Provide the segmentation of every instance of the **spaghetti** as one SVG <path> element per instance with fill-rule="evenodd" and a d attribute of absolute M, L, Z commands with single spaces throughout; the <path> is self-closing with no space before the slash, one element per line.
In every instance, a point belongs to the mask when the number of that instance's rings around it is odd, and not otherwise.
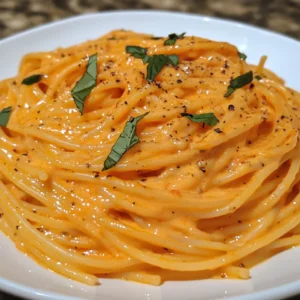
<path fill-rule="evenodd" d="M 91 285 L 97 284 L 99 277 L 120 278 L 158 285 L 167 280 L 183 280 L 216 277 L 249 278 L 249 268 L 278 252 L 300 243 L 300 164 L 299 145 L 300 97 L 298 93 L 284 86 L 283 81 L 263 66 L 263 61 L 257 66 L 248 65 L 233 45 L 183 35 L 170 35 L 168 40 L 127 31 L 114 31 L 99 39 L 56 51 L 24 55 L 17 76 L 0 82 L 0 109 L 12 107 L 7 125 L 0 128 L 0 229 L 24 252 L 45 267 L 72 279 Z"/>

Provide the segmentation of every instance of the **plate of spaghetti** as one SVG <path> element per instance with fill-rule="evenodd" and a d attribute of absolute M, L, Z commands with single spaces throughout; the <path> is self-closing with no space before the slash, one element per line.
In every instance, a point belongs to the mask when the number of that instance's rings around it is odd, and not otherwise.
<path fill-rule="evenodd" d="M 37 28 L 0 41 L 1 82 L 0 88 L 0 290 L 31 299 L 99 299 L 116 300 L 125 298 L 158 300 L 173 299 L 280 299 L 300 292 L 300 185 L 300 118 L 299 43 L 281 35 L 236 23 L 198 16 L 165 12 L 131 11 L 80 16 Z"/>

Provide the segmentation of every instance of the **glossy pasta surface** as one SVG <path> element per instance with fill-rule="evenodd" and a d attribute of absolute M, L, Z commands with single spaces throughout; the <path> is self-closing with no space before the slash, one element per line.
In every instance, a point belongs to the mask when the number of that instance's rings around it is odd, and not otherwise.
<path fill-rule="evenodd" d="M 300 244 L 300 144 L 299 139 L 300 117 L 300 97 L 298 93 L 286 87 L 281 79 L 263 67 L 264 57 L 258 66 L 250 65 L 239 55 L 236 47 L 224 42 L 217 42 L 190 36 L 179 37 L 173 45 L 164 45 L 166 38 L 154 39 L 149 35 L 125 31 L 114 31 L 101 38 L 68 48 L 48 52 L 27 54 L 22 60 L 17 76 L 0 82 L 0 108 L 13 107 L 6 127 L 0 127 L 0 229 L 13 240 L 17 247 L 43 266 L 72 279 L 91 285 L 98 284 L 100 278 L 119 278 L 157 285 L 167 280 L 185 280 L 221 277 L 249 279 L 251 267 L 281 251 Z M 113 167 L 103 171 L 104 163 L 128 121 L 147 113 L 136 125 L 137 143 L 127 150 Z M 125 51 L 127 45 L 139 46 L 147 49 L 147 55 L 178 55 L 178 65 L 166 64 L 152 82 L 146 80 L 149 64 Z M 85 100 L 82 115 L 75 104 L 72 90 L 85 73 L 89 57 L 97 53 L 97 82 Z M 254 76 L 252 82 L 238 88 L 228 97 L 224 97 L 233 79 L 252 71 Z M 185 113 L 192 115 L 212 112 L 219 122 L 213 126 L 186 118 Z M 42 74 L 40 81 L 30 85 L 22 84 L 23 79 L 35 74 Z"/>

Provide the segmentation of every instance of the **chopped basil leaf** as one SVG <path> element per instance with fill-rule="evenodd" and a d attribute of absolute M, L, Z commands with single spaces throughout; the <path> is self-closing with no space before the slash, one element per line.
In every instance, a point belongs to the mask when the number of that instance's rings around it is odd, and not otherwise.
<path fill-rule="evenodd" d="M 244 53 L 238 52 L 238 55 L 241 60 L 246 60 L 247 57 Z"/>
<path fill-rule="evenodd" d="M 24 79 L 23 78 L 22 84 L 29 85 L 31 85 L 40 81 L 41 80 L 43 75 L 41 74 L 34 74 L 36 75 L 32 75 Z"/>
<path fill-rule="evenodd" d="M 90 93 L 92 89 L 96 86 L 97 72 L 97 53 L 91 56 L 90 55 L 88 62 L 86 72 L 76 84 L 74 88 L 71 91 L 75 104 L 82 115 L 84 107 L 84 102 L 87 97 Z"/>
<path fill-rule="evenodd" d="M 143 59 L 146 55 L 147 51 L 147 48 L 143 48 L 138 46 L 126 46 L 126 53 L 128 53 L 133 54 L 131 55 L 137 58 Z"/>
<path fill-rule="evenodd" d="M 215 125 L 219 122 L 218 118 L 214 115 L 214 113 L 193 114 L 183 113 L 181 113 L 181 116 L 185 116 L 190 120 L 194 122 L 200 123 L 204 123 L 210 126 L 214 126 Z"/>
<path fill-rule="evenodd" d="M 179 58 L 178 55 L 168 55 L 167 58 L 168 56 L 169 63 L 173 65 L 173 66 L 177 66 L 179 62 Z"/>
<path fill-rule="evenodd" d="M 163 39 L 163 37 L 154 37 L 156 36 L 150 38 L 153 40 L 156 40 Z"/>
<path fill-rule="evenodd" d="M 177 66 L 179 62 L 179 58 L 178 55 L 166 55 L 162 54 L 150 56 L 147 55 L 147 48 L 143 48 L 138 46 L 126 46 L 126 53 L 131 53 L 134 57 L 142 59 L 144 64 L 148 63 L 147 70 L 147 75 L 146 79 L 149 81 L 153 81 L 157 75 L 162 69 L 165 65 L 170 64 L 174 66 Z"/>
<path fill-rule="evenodd" d="M 256 79 L 259 81 L 262 80 L 262 77 L 258 75 L 256 75 L 255 78 Z"/>
<path fill-rule="evenodd" d="M 253 72 L 251 71 L 248 72 L 232 80 L 231 81 L 227 91 L 224 96 L 225 97 L 229 97 L 236 89 L 241 88 L 252 82 L 253 78 Z"/>
<path fill-rule="evenodd" d="M 110 153 L 106 159 L 102 171 L 104 171 L 111 168 L 115 166 L 125 153 L 140 141 L 137 135 L 136 134 L 136 129 L 137 123 L 149 113 L 148 111 L 147 113 L 146 113 L 135 118 L 131 118 L 126 124 L 123 130 L 123 131 L 112 148 Z"/>
<path fill-rule="evenodd" d="M 0 110 L 0 126 L 6 127 L 7 124 L 9 119 L 12 107 L 6 107 L 8 108 L 4 108 L 1 112 Z"/>
<path fill-rule="evenodd" d="M 144 64 L 148 62 L 149 62 L 150 57 L 147 55 L 145 55 L 144 59 L 143 57 L 143 62 Z"/>
<path fill-rule="evenodd" d="M 225 95 L 223 96 L 225 97 L 229 97 L 235 90 L 233 87 L 229 86 Z"/>
<path fill-rule="evenodd" d="M 177 66 L 179 62 L 179 57 L 176 55 L 167 55 L 161 54 L 159 55 L 154 55 L 150 57 L 149 58 L 147 61 L 149 63 L 147 67 L 147 75 L 146 79 L 149 81 L 154 81 L 154 80 L 157 75 L 162 69 L 165 65 L 170 64 L 174 65 L 172 66 Z"/>
<path fill-rule="evenodd" d="M 164 55 L 153 55 L 148 61 L 147 71 L 147 75 L 146 79 L 150 81 L 153 81 L 157 75 L 168 62 L 168 60 L 166 56 Z"/>
<path fill-rule="evenodd" d="M 183 38 L 186 33 L 183 33 L 178 35 L 174 33 L 170 34 L 169 35 L 168 37 L 169 37 L 164 43 L 165 47 L 166 46 L 174 45 L 177 39 L 183 39 Z"/>

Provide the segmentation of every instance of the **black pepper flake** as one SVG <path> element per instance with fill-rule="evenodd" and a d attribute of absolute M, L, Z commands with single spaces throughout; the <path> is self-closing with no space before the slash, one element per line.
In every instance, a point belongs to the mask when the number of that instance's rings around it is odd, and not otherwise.
<path fill-rule="evenodd" d="M 238 220 L 238 223 L 241 224 L 243 222 L 240 220 Z"/>
<path fill-rule="evenodd" d="M 132 202 L 132 205 L 135 205 L 135 202 Z"/>
<path fill-rule="evenodd" d="M 94 177 L 97 178 L 100 176 L 98 172 L 97 175 L 96 173 Z"/>
<path fill-rule="evenodd" d="M 286 116 L 282 115 L 281 114 L 280 119 L 284 119 L 285 117 Z"/>
<path fill-rule="evenodd" d="M 0 219 L 5 215 L 2 213 L 0 213 Z"/>
<path fill-rule="evenodd" d="M 235 109 L 234 105 L 230 104 L 229 106 L 228 104 L 228 110 L 232 111 L 236 110 Z"/>
<path fill-rule="evenodd" d="M 86 163 L 85 165 L 88 169 L 89 167 L 90 169 L 91 165 L 90 163 Z"/>
<path fill-rule="evenodd" d="M 128 102 L 126 101 L 123 102 L 125 103 L 123 104 L 128 105 Z"/>
<path fill-rule="evenodd" d="M 147 178 L 144 178 L 140 180 L 143 182 L 147 181 Z"/>
<path fill-rule="evenodd" d="M 204 167 L 200 167 L 200 169 L 204 174 L 206 172 L 206 168 Z"/>
<path fill-rule="evenodd" d="M 217 128 L 213 130 L 215 131 L 215 132 L 219 134 L 223 132 L 222 131 L 220 128 Z"/>
<path fill-rule="evenodd" d="M 252 83 L 250 85 L 250 89 L 253 89 L 255 85 Z"/>
<path fill-rule="evenodd" d="M 18 169 L 16 168 L 13 169 L 15 170 L 13 171 L 18 172 Z"/>
<path fill-rule="evenodd" d="M 72 202 L 71 205 L 74 206 L 75 206 L 75 202 Z"/>
<path fill-rule="evenodd" d="M 117 78 L 116 83 L 119 83 L 121 81 L 118 79 Z"/>
<path fill-rule="evenodd" d="M 178 84 L 182 83 L 182 80 L 178 79 L 177 82 Z"/>
<path fill-rule="evenodd" d="M 166 251 L 170 250 L 168 248 L 164 247 L 164 250 Z"/>

